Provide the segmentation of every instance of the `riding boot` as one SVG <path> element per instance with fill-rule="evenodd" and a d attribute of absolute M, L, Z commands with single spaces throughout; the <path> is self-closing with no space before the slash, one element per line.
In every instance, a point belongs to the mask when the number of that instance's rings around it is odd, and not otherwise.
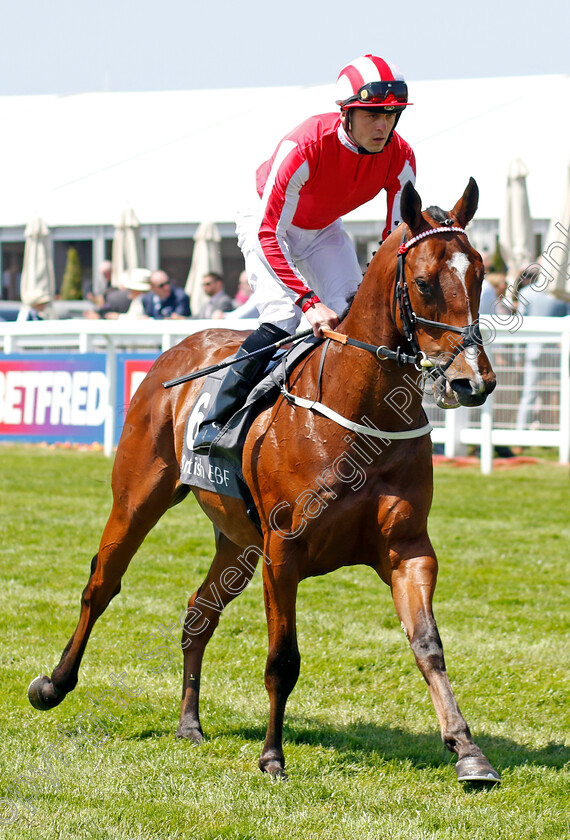
<path fill-rule="evenodd" d="M 275 352 L 272 346 L 264 353 L 238 361 L 228 367 L 216 397 L 199 426 L 192 448 L 195 452 L 207 453 L 212 443 L 235 412 L 241 408 L 251 390 L 260 380 L 267 364 Z M 271 324 L 262 324 L 255 332 L 248 336 L 237 352 L 236 359 L 274 343 L 287 336 L 286 332 Z"/>

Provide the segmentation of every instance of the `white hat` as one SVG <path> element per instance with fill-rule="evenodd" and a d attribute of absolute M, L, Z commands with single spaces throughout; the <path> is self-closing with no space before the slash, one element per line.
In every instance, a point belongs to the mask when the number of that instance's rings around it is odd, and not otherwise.
<path fill-rule="evenodd" d="M 128 290 L 146 292 L 151 290 L 151 285 L 150 281 L 151 273 L 148 269 L 140 268 L 136 268 L 128 272 L 124 272 L 121 276 L 121 285 Z"/>

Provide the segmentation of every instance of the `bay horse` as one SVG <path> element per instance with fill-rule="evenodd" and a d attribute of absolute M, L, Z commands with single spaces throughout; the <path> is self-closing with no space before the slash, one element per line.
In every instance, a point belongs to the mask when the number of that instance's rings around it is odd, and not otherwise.
<path fill-rule="evenodd" d="M 457 754 L 456 771 L 460 781 L 495 783 L 500 778 L 473 739 L 451 689 L 432 606 L 438 563 L 426 529 L 433 488 L 432 452 L 416 370 L 431 366 L 443 401 L 479 406 L 495 388 L 495 377 L 486 354 L 476 339 L 478 309 L 483 273 L 482 259 L 470 244 L 464 229 L 477 210 L 478 188 L 473 178 L 449 214 L 434 206 L 422 212 L 420 196 L 409 182 L 400 197 L 402 224 L 388 236 L 371 261 L 351 305 L 332 339 L 315 347 L 295 368 L 274 405 L 261 411 L 248 432 L 243 453 L 243 473 L 262 524 L 254 525 L 242 500 L 192 487 L 199 504 L 215 526 L 216 555 L 202 584 L 191 597 L 180 621 L 184 664 L 183 695 L 177 736 L 198 743 L 204 738 L 199 716 L 200 673 L 204 650 L 217 625 L 221 610 L 247 586 L 261 555 L 269 643 L 264 682 L 269 696 L 269 722 L 258 766 L 275 777 L 285 777 L 282 731 L 286 702 L 298 678 L 300 665 L 295 616 L 297 587 L 303 579 L 353 564 L 368 564 L 391 589 L 395 609 L 430 693 L 446 748 Z M 121 579 L 144 538 L 168 508 L 182 500 L 190 489 L 179 481 L 186 421 L 201 386 L 196 381 L 167 389 L 162 384 L 171 377 L 217 363 L 234 353 L 246 335 L 240 331 L 209 329 L 188 338 L 159 356 L 130 403 L 112 470 L 112 508 L 82 596 L 79 622 L 51 677 L 37 676 L 27 691 L 34 708 L 46 711 L 58 705 L 77 683 L 80 662 L 94 623 L 121 588 Z"/>

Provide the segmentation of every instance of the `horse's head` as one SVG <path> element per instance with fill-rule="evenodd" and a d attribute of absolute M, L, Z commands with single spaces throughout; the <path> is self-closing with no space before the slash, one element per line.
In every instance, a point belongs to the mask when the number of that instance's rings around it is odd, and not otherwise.
<path fill-rule="evenodd" d="M 409 181 L 405 186 L 401 198 L 401 217 L 409 229 L 404 235 L 407 240 L 400 245 L 393 311 L 396 326 L 412 345 L 414 352 L 422 353 L 433 363 L 434 389 L 437 404 L 445 408 L 481 405 L 495 388 L 496 378 L 482 346 L 478 323 L 478 312 L 483 274 L 482 258 L 470 244 L 463 229 L 474 216 L 478 202 L 478 186 L 472 177 L 463 195 L 448 214 L 435 206 L 422 213 L 420 196 Z"/>

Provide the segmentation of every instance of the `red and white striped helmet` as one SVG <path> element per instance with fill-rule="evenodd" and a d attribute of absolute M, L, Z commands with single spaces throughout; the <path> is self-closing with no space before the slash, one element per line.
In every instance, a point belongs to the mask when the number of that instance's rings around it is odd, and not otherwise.
<path fill-rule="evenodd" d="M 407 86 L 401 70 L 394 64 L 380 57 L 368 54 L 357 58 L 344 67 L 339 74 L 336 85 L 336 104 L 343 109 L 356 107 L 371 108 L 381 108 L 389 111 L 400 112 L 409 104 Z"/>

